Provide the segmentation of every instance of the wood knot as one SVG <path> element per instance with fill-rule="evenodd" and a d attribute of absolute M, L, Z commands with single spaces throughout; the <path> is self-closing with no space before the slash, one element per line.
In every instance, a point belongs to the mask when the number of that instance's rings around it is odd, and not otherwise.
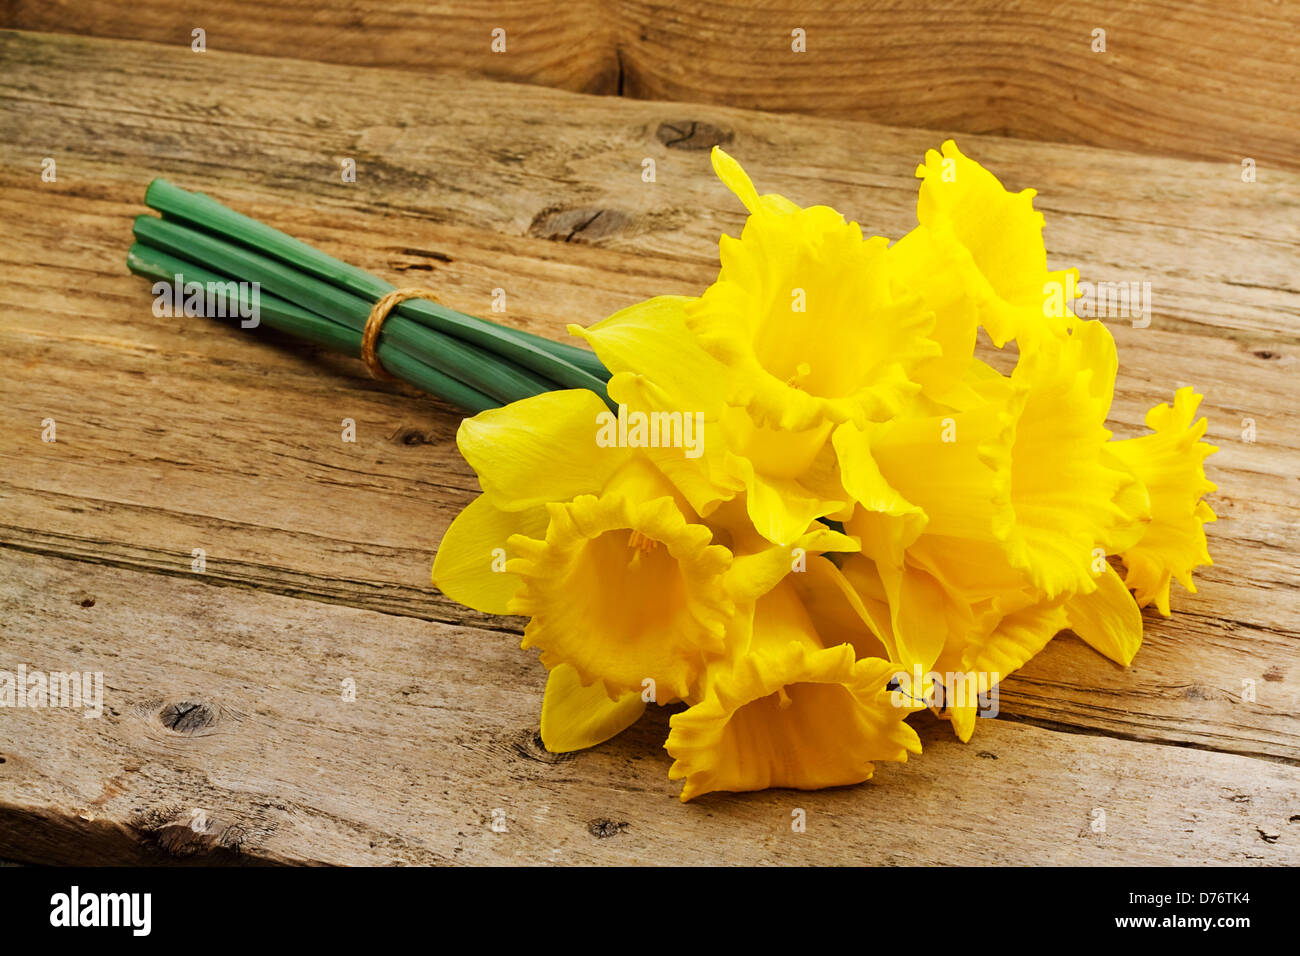
<path fill-rule="evenodd" d="M 539 729 L 529 729 L 511 736 L 510 747 L 515 753 L 530 760 L 547 764 L 556 764 L 573 759 L 574 753 L 552 753 L 546 749 L 541 737 Z"/>
<path fill-rule="evenodd" d="M 530 236 L 567 242 L 593 243 L 612 236 L 625 234 L 632 221 L 628 215 L 617 210 L 602 208 L 585 208 L 568 209 L 551 207 L 537 214 L 530 225 L 528 232 Z"/>
<path fill-rule="evenodd" d="M 167 704 L 159 711 L 158 717 L 163 726 L 178 734 L 190 736 L 195 735 L 213 726 L 218 719 L 219 709 L 214 705 L 206 702 L 186 700 Z"/>
<path fill-rule="evenodd" d="M 231 864 L 249 862 L 243 856 L 245 845 L 258 845 L 278 828 L 274 821 L 257 819 L 244 822 L 232 822 L 201 807 L 162 806 L 135 812 L 130 822 L 143 845 L 150 849 L 175 858 L 201 857 L 205 863 Z"/>
<path fill-rule="evenodd" d="M 74 600 L 81 608 L 90 608 L 95 606 L 95 599 L 92 595 L 83 593 L 83 594 L 77 596 Z"/>
<path fill-rule="evenodd" d="M 598 839 L 605 839 L 621 833 L 629 827 L 629 822 L 616 822 L 606 818 L 598 818 L 590 821 L 587 828 L 590 834 Z"/>
<path fill-rule="evenodd" d="M 716 146 L 724 146 L 730 144 L 734 138 L 734 133 L 709 123 L 696 121 L 662 122 L 656 131 L 656 138 L 667 148 L 690 150 L 709 150 Z"/>
<path fill-rule="evenodd" d="M 435 443 L 433 437 L 415 428 L 398 428 L 389 438 L 396 444 L 411 447 Z"/>

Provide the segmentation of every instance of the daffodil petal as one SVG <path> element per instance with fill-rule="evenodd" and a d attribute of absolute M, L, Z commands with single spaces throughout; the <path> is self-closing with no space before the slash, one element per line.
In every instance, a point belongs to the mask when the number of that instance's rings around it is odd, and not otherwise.
<path fill-rule="evenodd" d="M 759 196 L 749 176 L 736 160 L 719 147 L 715 146 L 711 152 L 711 162 L 718 177 L 742 202 L 750 213 L 756 213 L 762 211 L 781 214 L 797 211 L 799 207 L 784 197 L 773 193 Z"/>
<path fill-rule="evenodd" d="M 564 753 L 590 748 L 615 736 L 640 719 L 647 705 L 639 692 L 630 691 L 613 700 L 608 695 L 603 684 L 598 681 L 584 686 L 576 669 L 566 664 L 559 664 L 550 671 L 542 707 L 540 733 L 545 748 L 552 753 Z"/>
<path fill-rule="evenodd" d="M 962 608 L 950 600 L 938 582 L 929 574 L 906 564 L 898 575 L 891 607 L 898 663 L 910 670 L 918 670 L 923 674 L 929 671 L 941 653 L 945 643 L 954 631 L 959 632 L 966 627 Z M 881 571 L 889 590 L 888 572 Z"/>
<path fill-rule="evenodd" d="M 826 499 L 819 497 L 794 480 L 787 478 L 773 478 L 757 473 L 747 461 L 737 459 L 736 464 L 746 486 L 747 493 L 746 500 L 750 517 L 759 533 L 774 543 L 786 545 L 791 544 L 813 520 L 838 510 L 843 504 L 843 499 Z"/>
<path fill-rule="evenodd" d="M 827 646 L 851 644 L 859 658 L 870 657 L 895 660 L 889 648 L 880 636 L 880 622 L 888 623 L 888 610 L 879 613 L 868 605 L 855 590 L 842 570 L 827 558 L 821 556 L 809 559 L 806 570 L 789 578 L 807 609 L 817 631 Z"/>
<path fill-rule="evenodd" d="M 1098 378 L 1097 369 L 1108 370 L 1115 343 L 1108 330 L 1100 322 L 1083 322 L 1065 339 L 1023 354 L 1011 379 L 1025 387 L 1025 402 L 1018 416 L 1011 456 L 1010 494 L 1015 518 L 1000 533 L 1013 565 L 1028 571 L 1036 586 L 1049 598 L 1076 591 L 1085 593 L 1097 587 L 1091 568 L 1099 542 L 1132 517 L 1115 503 L 1124 499 L 1123 486 L 1134 481 L 1132 472 L 1111 466 L 1106 443 L 1111 436 L 1104 424 L 1110 404 L 1113 379 Z"/>
<path fill-rule="evenodd" d="M 463 456 L 478 474 L 483 491 L 491 495 L 498 508 L 520 510 L 599 491 L 609 477 L 631 457 L 630 449 L 598 446 L 596 438 L 603 416 L 612 414 L 603 401 L 588 389 L 572 389 L 545 393 L 498 408 L 486 410 L 462 422 L 456 440 Z"/>
<path fill-rule="evenodd" d="M 929 520 L 923 509 L 909 501 L 885 479 L 872 452 L 871 438 L 878 430 L 874 425 L 862 430 L 845 422 L 834 430 L 832 440 L 840 466 L 844 488 L 864 510 L 899 518 L 908 517 L 912 522 L 910 539 L 914 540 Z"/>
<path fill-rule="evenodd" d="M 854 538 L 819 525 L 795 539 L 789 546 L 771 544 L 765 541 L 761 550 L 735 555 L 728 573 L 728 591 L 739 600 L 755 600 L 765 594 L 788 574 L 802 574 L 813 563 L 829 564 L 829 562 L 814 562 L 818 556 L 827 552 L 850 553 L 858 550 L 859 542 Z"/>
<path fill-rule="evenodd" d="M 988 635 L 967 645 L 961 654 L 959 666 L 952 668 L 941 662 L 936 668 L 945 680 L 944 694 L 954 731 L 963 742 L 969 741 L 975 727 L 980 705 L 979 695 L 993 693 L 1002 680 L 1029 661 L 1058 633 L 1068 625 L 1067 615 L 1059 601 L 1040 601 L 1006 614 Z"/>
<path fill-rule="evenodd" d="M 485 613 L 506 614 L 509 603 L 518 590 L 520 579 L 506 569 L 508 560 L 515 556 L 508 543 L 512 535 L 537 536 L 543 534 L 549 520 L 546 509 L 540 506 L 517 511 L 505 511 L 495 506 L 487 495 L 479 495 L 455 518 L 444 534 L 435 557 L 432 573 L 433 584 L 454 601 Z"/>
<path fill-rule="evenodd" d="M 651 408 L 688 413 L 700 412 L 716 418 L 729 389 L 728 368 L 700 347 L 686 327 L 685 307 L 694 300 L 681 296 L 659 296 L 628 307 L 586 329 L 571 324 L 569 331 L 584 338 L 591 346 L 604 365 L 613 373 L 636 377 L 646 390 L 644 394 Z"/>
<path fill-rule="evenodd" d="M 1066 601 L 1065 606 L 1069 627 L 1091 647 L 1122 666 L 1129 666 L 1142 641 L 1142 619 L 1138 605 L 1113 567 L 1106 563 L 1106 570 L 1099 578 L 1097 590 L 1087 594 L 1076 594 Z"/>

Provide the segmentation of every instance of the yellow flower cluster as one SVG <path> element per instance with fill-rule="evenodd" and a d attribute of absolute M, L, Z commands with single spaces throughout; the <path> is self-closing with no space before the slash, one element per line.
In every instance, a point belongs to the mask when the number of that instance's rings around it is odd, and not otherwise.
<path fill-rule="evenodd" d="M 618 419 L 591 391 L 557 391 L 482 413 L 462 423 L 458 444 L 484 491 L 449 527 L 437 556 L 433 580 L 449 597 L 485 612 L 528 616 L 523 647 L 537 647 L 550 674 L 540 720 L 543 742 L 557 753 L 592 746 L 629 727 L 651 703 L 678 705 L 666 744 L 683 801 L 710 791 L 824 787 L 866 781 L 878 760 L 902 760 L 921 749 L 907 715 L 931 706 L 969 740 L 983 696 L 1067 627 L 1113 661 L 1128 665 L 1142 640 L 1140 607 L 1153 602 L 1168 615 L 1171 577 L 1192 590 L 1191 571 L 1210 562 L 1202 523 L 1215 519 L 1206 503 L 1204 420 L 1194 421 L 1199 397 L 1186 387 L 1147 415 L 1148 436 L 1116 441 L 1105 427 L 1117 369 L 1116 348 L 1105 324 L 1077 319 L 1060 297 L 1075 275 L 1049 271 L 1032 189 L 1013 194 L 948 141 L 919 167 L 918 227 L 891 246 L 825 206 L 802 208 L 779 195 L 760 195 L 732 157 L 715 149 L 714 169 L 750 212 L 740 238 L 722 237 L 718 280 L 697 298 L 659 296 L 584 330 L 576 327 L 609 370 Z M 980 328 L 1007 359 L 1005 375 L 974 354 Z"/>

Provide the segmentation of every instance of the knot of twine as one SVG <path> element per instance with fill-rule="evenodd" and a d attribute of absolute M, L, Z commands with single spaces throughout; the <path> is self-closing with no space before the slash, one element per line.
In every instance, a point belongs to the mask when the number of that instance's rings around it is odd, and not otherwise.
<path fill-rule="evenodd" d="M 371 375 L 378 380 L 395 380 L 394 376 L 385 369 L 377 356 L 376 347 L 381 328 L 391 311 L 401 302 L 415 298 L 423 298 L 436 303 L 439 302 L 434 291 L 424 287 L 411 287 L 392 291 L 380 298 L 371 309 L 362 332 L 361 357 Z"/>

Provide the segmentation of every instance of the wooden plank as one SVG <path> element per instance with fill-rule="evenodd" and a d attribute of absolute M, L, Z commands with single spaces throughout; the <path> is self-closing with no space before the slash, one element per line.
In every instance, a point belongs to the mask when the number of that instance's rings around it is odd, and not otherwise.
<path fill-rule="evenodd" d="M 0 27 L 150 41 L 191 51 L 195 29 L 203 29 L 207 51 L 230 51 L 306 60 L 496 78 L 589 93 L 618 93 L 619 79 L 617 49 L 601 16 L 603 4 L 591 0 L 557 4 L 539 0 L 507 0 L 490 4 L 468 4 L 439 0 L 321 0 L 312 3 L 305 0 L 142 0 L 128 4 L 106 0 L 52 0 L 46 3 L 9 0 L 0 7 Z M 505 49 L 493 49 L 494 30 L 505 30 Z"/>
<path fill-rule="evenodd" d="M 1300 75 L 1295 39 L 1300 13 L 1295 5 L 1253 0 L 1227 8 L 1214 0 L 1077 0 L 1068 4 L 1039 0 L 1009 4 L 995 0 L 872 0 L 850 4 L 739 1 L 680 3 L 630 0 L 622 5 L 621 45 L 625 96 L 717 103 L 768 110 L 792 110 L 893 124 L 1182 155 L 1238 165 L 1249 156 L 1261 165 L 1296 170 L 1300 105 L 1293 92 Z M 804 29 L 807 53 L 792 53 L 794 28 Z M 1093 50 L 1097 29 L 1104 30 L 1105 52 Z"/>
<path fill-rule="evenodd" d="M 45 153 L 74 162 L 64 176 L 117 180 L 163 172 L 193 183 L 240 185 L 241 201 L 292 227 L 321 220 L 322 210 L 340 219 L 360 209 L 520 237 L 529 236 L 631 252 L 618 266 L 693 290 L 715 268 L 717 234 L 740 225 L 744 212 L 707 170 L 707 148 L 725 143 L 761 177 L 761 186 L 807 203 L 829 203 L 877 234 L 898 236 L 915 223 L 915 165 L 940 137 L 932 133 L 826 120 L 782 118 L 706 107 L 574 97 L 548 90 L 400 74 L 409 89 L 394 90 L 394 74 L 214 53 L 204 59 L 150 45 L 90 41 L 69 37 L 0 34 L 6 125 L 26 162 L 16 173 L 21 184 Z M 1149 279 L 1156 299 L 1154 327 L 1214 335 L 1294 336 L 1300 314 L 1294 297 L 1293 257 L 1300 234 L 1300 177 L 1273 171 L 1254 184 L 1241 183 L 1238 168 L 968 136 L 960 139 L 1013 188 L 1038 187 L 1053 258 L 1079 265 L 1091 279 Z M 392 241 L 393 267 L 460 273 L 421 256 Z M 574 299 L 577 318 L 599 317 L 616 296 Z M 696 261 L 694 274 L 646 260 L 646 253 Z M 357 160 L 358 183 L 341 183 L 339 159 Z M 575 251 L 565 250 L 566 265 L 609 262 Z M 354 224 L 335 230 L 334 243 L 350 248 Z M 642 182 L 643 159 L 656 160 L 656 183 Z M 548 117 L 564 114 L 568 131 L 559 139 Z M 290 191 L 311 192 L 313 209 L 297 209 L 301 196 Z M 478 310 L 490 302 L 490 288 L 479 288 Z M 508 259 L 502 272 L 520 268 Z"/>
<path fill-rule="evenodd" d="M 0 212 L 18 228 L 1 239 L 0 342 L 12 363 L 2 391 L 0 542 L 23 550 L 171 574 L 188 574 L 194 547 L 207 551 L 206 580 L 433 620 L 512 628 L 454 606 L 428 587 L 428 567 L 443 528 L 472 495 L 475 481 L 451 442 L 456 420 L 433 402 L 373 382 L 353 363 L 250 337 L 224 325 L 153 318 L 145 285 L 122 270 L 128 225 L 153 174 L 198 187 L 368 269 L 437 285 L 453 305 L 486 315 L 493 287 L 508 289 L 508 322 L 558 335 L 567 320 L 589 322 L 649 294 L 699 292 L 716 270 L 716 236 L 739 227 L 740 208 L 710 176 L 705 152 L 666 145 L 663 129 L 689 121 L 720 131 L 763 188 L 839 207 L 884 235 L 907 229 L 916 188 L 909 172 L 933 136 L 829 119 L 788 120 L 743 111 L 587 98 L 542 89 L 510 88 L 514 106 L 502 110 L 502 85 L 214 54 L 196 67 L 189 54 L 116 41 L 12 35 L 0 42 Z M 1113 428 L 1133 434 L 1145 409 L 1185 382 L 1205 391 L 1211 438 L 1223 448 L 1210 462 L 1221 521 L 1209 528 L 1216 561 L 1195 596 L 1178 594 L 1171 622 L 1148 614 L 1148 642 L 1132 669 L 1120 669 L 1064 637 L 1004 686 L 1004 712 L 1046 724 L 1296 761 L 1300 745 L 1296 536 L 1299 459 L 1293 415 L 1300 301 L 1293 284 L 1300 177 L 1287 173 L 1248 187 L 1207 164 L 967 136 L 964 146 L 1016 186 L 1039 186 L 1053 261 L 1080 264 L 1086 278 L 1151 280 L 1156 307 L 1150 329 L 1113 325 L 1122 357 Z M 363 156 L 357 184 L 335 183 L 338 155 Z M 39 183 L 40 156 L 59 156 L 59 182 Z M 45 417 L 58 421 L 59 443 L 38 441 Z M 339 441 L 342 418 L 357 420 L 358 443 Z M 657 183 L 641 183 L 641 158 L 657 159 Z M 137 76 L 135 100 L 126 106 L 123 75 Z M 1241 440 L 1242 419 L 1255 420 L 1258 441 Z M 563 135 L 544 118 L 565 115 Z"/>
<path fill-rule="evenodd" d="M 102 672 L 104 710 L 96 720 L 75 709 L 0 709 L 0 857 L 43 862 L 448 863 L 817 864 L 1294 864 L 1300 861 L 1300 769 L 1257 759 L 1046 730 L 1000 720 L 986 721 L 971 745 L 960 745 L 938 721 L 921 722 L 926 752 L 905 765 L 884 766 L 869 785 L 810 793 L 776 790 L 750 795 L 714 795 L 683 806 L 667 778 L 666 715 L 659 711 L 613 742 L 567 758 L 547 754 L 537 744 L 537 712 L 545 676 L 533 657 L 519 652 L 512 635 L 465 626 L 455 627 L 256 592 L 0 550 L 0 670 Z M 806 811 L 806 833 L 791 829 L 795 809 Z M 340 687 L 354 679 L 357 699 L 345 702 Z M 506 832 L 492 831 L 493 810 L 504 813 Z"/>
<path fill-rule="evenodd" d="M 523 0 L 474 6 L 373 0 L 215 0 L 143 0 L 127 5 L 114 0 L 10 0 L 0 16 L 2 26 L 146 40 L 188 48 L 194 27 L 207 28 L 209 49 L 515 80 L 579 91 L 807 113 L 911 126 L 1128 149 L 1209 159 L 1237 167 L 1248 156 L 1262 167 L 1298 168 L 1300 104 L 1294 94 L 1300 75 L 1295 37 L 1300 27 L 1300 7 L 1268 0 L 1247 0 L 1228 9 L 1215 0 L 1084 0 L 1066 5 L 1046 0 L 1007 4 L 991 0 L 855 0 L 853 4 L 755 0 L 581 2 L 556 5 Z M 506 29 L 507 52 L 492 52 L 492 29 Z M 794 29 L 804 30 L 806 52 L 794 53 Z M 1105 51 L 1093 50 L 1098 29 L 1105 31 Z"/>

